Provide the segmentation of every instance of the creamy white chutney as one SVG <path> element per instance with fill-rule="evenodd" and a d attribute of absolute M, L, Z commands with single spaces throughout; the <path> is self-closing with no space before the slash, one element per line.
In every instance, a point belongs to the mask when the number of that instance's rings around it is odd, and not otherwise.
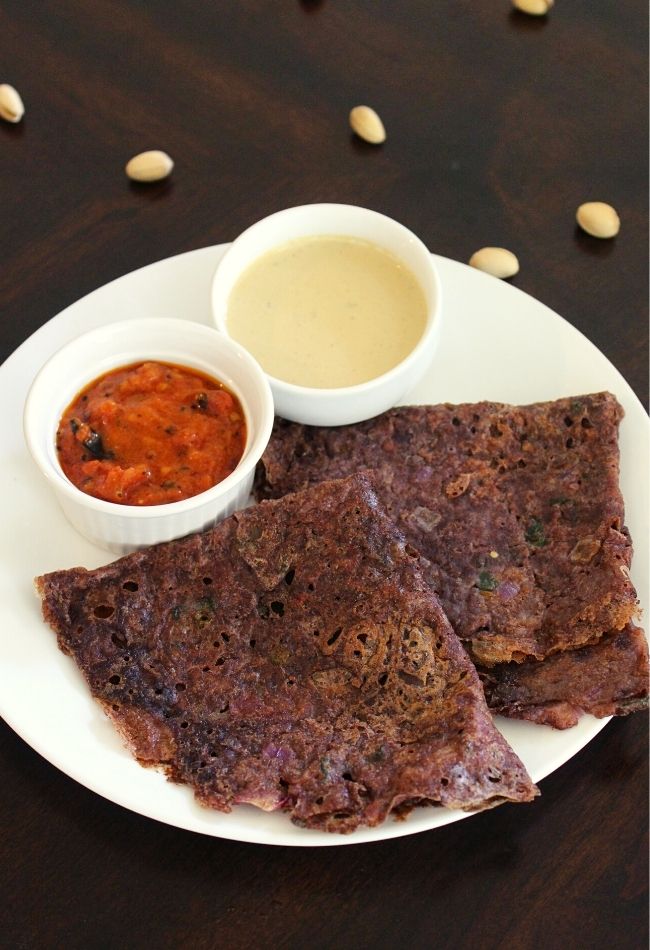
<path fill-rule="evenodd" d="M 228 335 L 245 347 L 269 375 L 289 383 L 313 388 L 338 388 L 356 385 L 375 378 L 395 367 L 412 351 L 424 333 L 428 312 L 424 291 L 413 273 L 396 255 L 366 240 L 345 235 L 326 234 L 295 238 L 259 256 L 240 274 L 228 297 L 226 322 Z"/>

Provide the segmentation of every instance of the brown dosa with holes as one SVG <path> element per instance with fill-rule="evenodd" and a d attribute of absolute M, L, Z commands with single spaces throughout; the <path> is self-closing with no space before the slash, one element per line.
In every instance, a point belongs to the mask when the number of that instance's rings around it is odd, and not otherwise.
<path fill-rule="evenodd" d="M 400 407 L 363 423 L 335 428 L 309 427 L 279 420 L 256 476 L 257 497 L 274 497 L 359 470 L 370 470 L 385 510 L 427 561 L 425 570 L 453 626 L 475 663 L 484 671 L 486 684 L 506 679 L 511 696 L 518 678 L 526 679 L 526 699 L 507 700 L 500 690 L 489 688 L 487 697 L 500 712 L 562 727 L 574 724 L 581 709 L 600 716 L 640 707 L 647 698 L 647 643 L 628 626 L 634 619 L 637 598 L 628 573 L 632 551 L 619 484 L 618 429 L 623 410 L 611 393 L 599 393 L 521 407 L 490 403 Z M 616 682 L 616 694 L 574 686 L 572 669 L 584 671 L 587 657 L 597 683 Z M 616 650 L 598 648 L 600 639 L 621 632 Z M 567 656 L 549 666 L 539 662 L 561 652 Z"/>
<path fill-rule="evenodd" d="M 473 810 L 509 801 L 529 801 L 538 793 L 524 767 L 493 724 L 477 674 L 421 572 L 419 557 L 382 511 L 367 476 L 358 475 L 247 509 L 204 533 L 132 554 L 98 570 L 71 569 L 37 578 L 44 615 L 57 634 L 60 647 L 74 658 L 95 697 L 102 703 L 142 764 L 162 766 L 172 780 L 190 785 L 201 802 L 225 812 L 237 803 L 250 803 L 267 810 L 284 809 L 298 825 L 345 833 L 361 825 L 378 825 L 390 813 L 403 814 L 418 803 Z"/>

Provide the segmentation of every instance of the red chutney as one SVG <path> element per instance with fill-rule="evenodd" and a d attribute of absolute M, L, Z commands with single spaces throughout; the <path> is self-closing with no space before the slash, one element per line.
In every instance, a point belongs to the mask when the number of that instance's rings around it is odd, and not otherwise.
<path fill-rule="evenodd" d="M 81 391 L 63 414 L 56 436 L 56 448 L 63 471 L 73 484 L 86 493 L 111 502 L 140 506 L 170 503 L 196 495 L 219 483 L 234 470 L 243 454 L 246 441 L 246 422 L 240 401 L 218 381 L 190 368 L 158 362 L 144 362 L 123 367 L 105 374 Z"/>

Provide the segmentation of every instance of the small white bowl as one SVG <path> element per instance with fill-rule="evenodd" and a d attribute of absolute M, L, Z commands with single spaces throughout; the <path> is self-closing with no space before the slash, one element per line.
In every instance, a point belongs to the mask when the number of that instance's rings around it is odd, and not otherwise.
<path fill-rule="evenodd" d="M 28 393 L 24 411 L 24 432 L 28 447 L 36 463 L 50 484 L 64 513 L 72 525 L 93 543 L 118 554 L 199 531 L 247 504 L 251 490 L 255 467 L 269 441 L 274 415 L 272 395 L 265 375 L 256 361 L 241 346 L 209 327 L 188 321 L 154 317 L 117 322 L 86 333 L 57 351 L 39 371 Z M 243 456 L 235 470 L 214 487 L 195 496 L 167 504 L 144 506 L 121 505 L 96 498 L 81 491 L 63 473 L 56 453 L 55 436 L 62 414 L 78 393 L 95 379 L 118 367 L 149 360 L 179 364 L 193 368 L 218 379 L 239 398 L 245 413 L 248 436 Z"/>
<path fill-rule="evenodd" d="M 396 404 L 420 379 L 432 361 L 440 330 L 440 282 L 430 253 L 424 244 L 407 228 L 385 215 L 361 207 L 326 203 L 300 206 L 277 212 L 251 226 L 234 241 L 219 263 L 212 283 L 212 311 L 216 326 L 224 335 L 229 335 L 227 321 L 229 296 L 239 277 L 255 259 L 274 248 L 296 238 L 320 235 L 345 235 L 372 242 L 400 259 L 414 274 L 424 292 L 427 308 L 427 321 L 421 338 L 405 359 L 385 373 L 367 382 L 342 388 L 312 388 L 293 384 L 269 375 L 277 414 L 287 419 L 313 425 L 339 425 L 357 422 L 374 416 Z"/>

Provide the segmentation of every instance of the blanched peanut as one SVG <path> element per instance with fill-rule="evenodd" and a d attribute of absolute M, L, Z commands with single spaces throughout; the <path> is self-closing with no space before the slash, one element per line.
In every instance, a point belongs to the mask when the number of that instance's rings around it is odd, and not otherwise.
<path fill-rule="evenodd" d="M 361 105 L 353 108 L 350 113 L 349 119 L 351 128 L 362 139 L 372 144 L 380 144 L 384 142 L 386 138 L 386 133 L 382 121 L 374 110 L 367 106 Z"/>
<path fill-rule="evenodd" d="M 512 0 L 514 7 L 524 13 L 536 16 L 542 16 L 546 14 L 554 4 L 554 0 Z"/>
<path fill-rule="evenodd" d="M 582 204 L 578 209 L 576 215 L 577 222 L 582 229 L 592 236 L 603 239 L 611 238 L 617 235 L 620 229 L 620 219 L 615 209 L 607 203 L 595 201 Z"/>
<path fill-rule="evenodd" d="M 511 277 L 519 272 L 519 262 L 516 256 L 509 250 L 498 247 L 484 247 L 472 255 L 469 262 L 470 266 L 502 279 Z"/>
<path fill-rule="evenodd" d="M 0 118 L 12 123 L 18 123 L 23 117 L 25 110 L 21 97 L 15 88 L 8 84 L 0 84 Z"/>
<path fill-rule="evenodd" d="M 154 182 L 167 177 L 173 169 L 175 163 L 165 152 L 157 150 L 151 150 L 139 154 L 130 159 L 125 168 L 127 176 L 133 180 L 141 182 Z"/>

